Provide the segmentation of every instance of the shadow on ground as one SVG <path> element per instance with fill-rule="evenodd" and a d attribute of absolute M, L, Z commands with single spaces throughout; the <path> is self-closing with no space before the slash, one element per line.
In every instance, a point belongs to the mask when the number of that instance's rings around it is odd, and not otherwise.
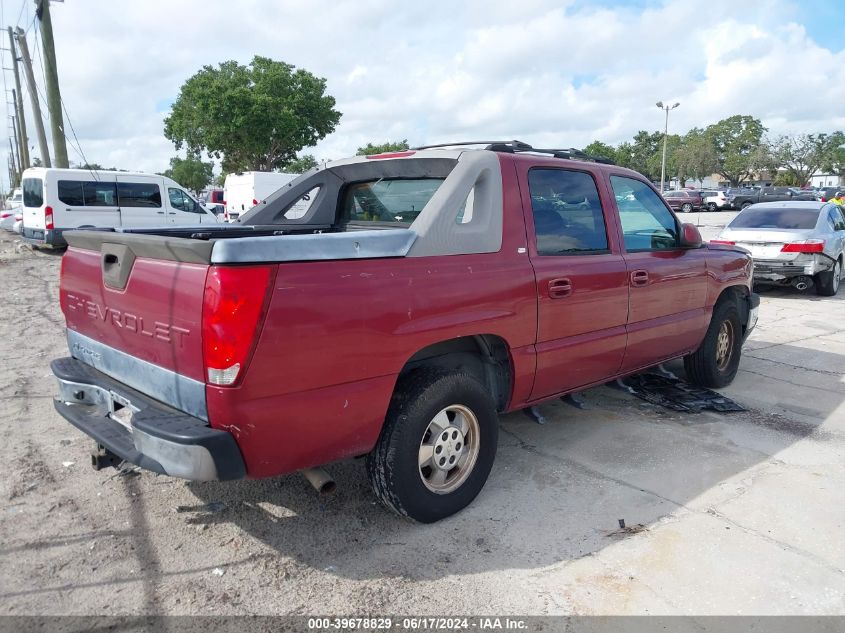
<path fill-rule="evenodd" d="M 338 483 L 336 496 L 320 499 L 300 476 L 229 483 L 188 483 L 198 505 L 188 510 L 190 523 L 231 523 L 279 553 L 310 567 L 353 578 L 391 577 L 426 579 L 507 569 L 538 568 L 584 557 L 649 526 L 662 517 L 689 506 L 690 502 L 738 473 L 751 468 L 806 436 L 820 433 L 816 425 L 762 412 L 686 414 L 665 410 L 606 386 L 585 392 L 590 409 L 583 411 L 556 400 L 540 407 L 548 420 L 542 427 L 521 412 L 502 416 L 498 458 L 486 487 L 471 506 L 458 515 L 434 525 L 418 525 L 393 515 L 376 503 L 367 483 L 362 460 L 352 460 L 327 467 Z M 841 394 L 830 405 L 832 411 L 845 397 Z M 825 364 L 824 353 L 819 352 L 818 363 Z"/>

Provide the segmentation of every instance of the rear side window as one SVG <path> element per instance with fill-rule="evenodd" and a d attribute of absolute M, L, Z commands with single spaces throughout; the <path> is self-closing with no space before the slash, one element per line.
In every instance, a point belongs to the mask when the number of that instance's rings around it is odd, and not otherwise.
<path fill-rule="evenodd" d="M 341 206 L 340 223 L 359 223 L 370 222 L 391 223 L 408 226 L 413 222 L 443 182 L 444 179 L 383 179 L 352 184 L 345 189 Z"/>
<path fill-rule="evenodd" d="M 583 255 L 607 252 L 608 244 L 603 212 L 595 182 L 589 174 L 570 170 L 534 168 L 530 170 L 528 178 L 538 255 Z"/>
<path fill-rule="evenodd" d="M 626 251 L 648 251 L 673 249 L 678 247 L 680 233 L 678 224 L 674 216 L 655 192 L 647 184 L 635 179 L 611 175 L 611 184 L 617 201 Z"/>
<path fill-rule="evenodd" d="M 833 207 L 830 212 L 832 221 L 833 221 L 834 230 L 839 231 L 845 231 L 845 215 L 840 207 Z"/>
<path fill-rule="evenodd" d="M 43 188 L 43 181 L 39 178 L 26 178 L 22 180 L 23 201 L 23 205 L 27 207 L 41 207 L 44 201 Z"/>
<path fill-rule="evenodd" d="M 297 219 L 305 216 L 315 201 L 320 191 L 320 187 L 314 187 L 297 200 L 289 205 L 282 216 L 286 219 Z"/>
<path fill-rule="evenodd" d="M 159 208 L 162 206 L 160 189 L 158 185 L 153 183 L 138 183 L 122 182 L 117 184 L 119 206 L 124 207 L 148 207 Z"/>
<path fill-rule="evenodd" d="M 85 206 L 84 198 L 83 183 L 80 181 L 59 180 L 57 184 L 58 194 L 59 200 L 65 204 L 71 206 Z"/>
<path fill-rule="evenodd" d="M 790 229 L 814 229 L 819 219 L 819 210 L 815 209 L 787 208 L 757 208 L 750 207 L 743 211 L 729 224 L 729 228 L 767 228 Z"/>
<path fill-rule="evenodd" d="M 57 184 L 59 200 L 69 206 L 106 206 L 113 207 L 117 206 L 117 194 L 114 182 L 60 180 Z"/>

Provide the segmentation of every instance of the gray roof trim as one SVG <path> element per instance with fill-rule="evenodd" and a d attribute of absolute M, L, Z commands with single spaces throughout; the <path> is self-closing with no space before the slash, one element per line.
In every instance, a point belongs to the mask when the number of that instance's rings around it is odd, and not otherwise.
<path fill-rule="evenodd" d="M 211 255 L 211 263 L 215 264 L 334 260 L 405 257 L 417 238 L 417 233 L 409 229 L 384 229 L 312 234 L 252 237 L 215 241 Z"/>

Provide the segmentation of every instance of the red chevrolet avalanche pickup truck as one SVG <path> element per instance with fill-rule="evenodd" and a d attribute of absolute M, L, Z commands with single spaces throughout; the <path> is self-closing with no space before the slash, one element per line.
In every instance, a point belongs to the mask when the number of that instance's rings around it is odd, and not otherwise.
<path fill-rule="evenodd" d="M 690 381 L 713 388 L 727 385 L 737 372 L 743 341 L 756 323 L 758 299 L 751 291 L 752 263 L 747 253 L 732 246 L 703 244 L 695 226 L 680 223 L 657 191 L 640 174 L 569 151 L 535 149 L 517 141 L 481 145 L 460 144 L 336 161 L 306 172 L 230 225 L 190 228 L 83 230 L 66 233 L 69 247 L 62 261 L 60 297 L 71 355 L 51 363 L 60 386 L 55 409 L 97 442 L 99 454 L 161 473 L 196 480 L 225 480 L 274 476 L 364 455 L 375 495 L 396 512 L 426 523 L 457 513 L 476 497 L 489 475 L 497 449 L 497 416 L 682 357 Z"/>

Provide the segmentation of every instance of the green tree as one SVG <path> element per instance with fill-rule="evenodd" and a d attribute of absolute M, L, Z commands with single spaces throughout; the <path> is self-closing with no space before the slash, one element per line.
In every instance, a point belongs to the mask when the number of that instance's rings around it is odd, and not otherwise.
<path fill-rule="evenodd" d="M 837 174 L 844 165 L 842 161 L 843 155 L 842 149 L 845 144 L 845 135 L 840 130 L 830 134 L 813 134 L 781 135 L 771 142 L 769 148 L 771 165 L 776 169 L 784 169 L 785 173 L 778 174 L 778 181 L 788 181 L 790 185 L 803 186 L 807 184 L 813 174 L 819 171 Z"/>
<path fill-rule="evenodd" d="M 751 177 L 754 173 L 768 164 L 766 147 L 761 139 L 766 129 L 758 119 L 745 115 L 734 115 L 707 127 L 705 133 L 710 139 L 716 154 L 716 172 L 730 182 L 732 187 Z"/>
<path fill-rule="evenodd" d="M 317 166 L 318 162 L 313 155 L 307 154 L 294 159 L 283 166 L 283 171 L 294 174 L 301 174 Z"/>
<path fill-rule="evenodd" d="M 663 133 L 659 132 L 648 132 L 641 129 L 634 137 L 633 141 L 620 144 L 616 150 L 617 164 L 635 170 L 651 180 L 655 180 L 660 177 Z"/>
<path fill-rule="evenodd" d="M 218 67 L 205 66 L 184 83 L 165 123 L 164 133 L 179 149 L 185 146 L 192 155 L 203 151 L 222 160 L 223 171 L 227 173 L 249 170 L 273 171 L 296 159 L 296 154 L 305 147 L 311 146 L 334 130 L 342 114 L 334 109 L 335 99 L 325 93 L 326 81 L 303 69 L 256 55 L 247 67 L 234 61 L 221 62 Z"/>
<path fill-rule="evenodd" d="M 401 142 L 392 142 L 388 141 L 380 144 L 375 144 L 368 142 L 366 146 L 360 147 L 356 150 L 356 155 L 362 156 L 373 155 L 389 152 L 395 152 L 409 149 L 409 145 L 407 139 L 403 139 Z"/>
<path fill-rule="evenodd" d="M 201 161 L 199 157 L 190 155 L 186 158 L 174 157 L 170 159 L 170 168 L 161 175 L 169 177 L 198 195 L 212 180 L 213 174 L 213 163 Z"/>
<path fill-rule="evenodd" d="M 693 128 L 683 137 L 671 155 L 672 159 L 673 172 L 677 175 L 682 187 L 690 179 L 701 181 L 706 177 L 716 172 L 717 166 L 717 160 L 716 151 L 711 138 L 698 128 Z"/>
<path fill-rule="evenodd" d="M 583 152 L 591 156 L 592 156 L 605 158 L 617 163 L 616 149 L 609 145 L 600 141 L 595 140 L 584 148 Z"/>

